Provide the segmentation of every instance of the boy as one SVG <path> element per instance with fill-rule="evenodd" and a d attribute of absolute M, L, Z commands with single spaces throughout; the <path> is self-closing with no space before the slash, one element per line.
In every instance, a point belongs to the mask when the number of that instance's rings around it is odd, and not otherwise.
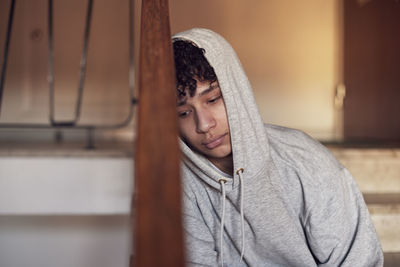
<path fill-rule="evenodd" d="M 188 262 L 194 265 L 259 266 L 383 266 L 383 259 L 381 247 L 362 196 L 350 174 L 324 147 L 300 131 L 269 125 L 264 125 L 258 112 L 248 80 L 234 51 L 222 37 L 211 31 L 203 29 L 194 29 L 173 36 L 178 91 L 177 110 L 183 157 L 182 173 L 184 193 L 184 216 Z"/>

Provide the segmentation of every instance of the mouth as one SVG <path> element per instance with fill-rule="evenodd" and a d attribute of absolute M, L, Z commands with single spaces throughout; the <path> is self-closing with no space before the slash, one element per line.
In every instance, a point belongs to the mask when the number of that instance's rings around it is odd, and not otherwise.
<path fill-rule="evenodd" d="M 210 139 L 205 140 L 202 144 L 203 145 L 207 148 L 209 149 L 213 149 L 217 147 L 222 144 L 222 143 L 224 139 L 227 134 L 222 134 L 224 135 L 217 136 L 216 138 Z"/>

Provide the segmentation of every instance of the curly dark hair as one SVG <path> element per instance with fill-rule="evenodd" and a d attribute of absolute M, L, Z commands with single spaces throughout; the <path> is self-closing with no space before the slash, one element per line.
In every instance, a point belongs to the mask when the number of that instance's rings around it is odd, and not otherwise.
<path fill-rule="evenodd" d="M 207 81 L 213 82 L 217 81 L 217 77 L 212 66 L 208 62 L 204 55 L 205 53 L 204 49 L 200 48 L 193 43 L 189 41 L 177 39 L 173 41 L 173 46 L 175 63 L 178 98 L 186 95 L 186 90 L 188 90 L 189 94 L 192 98 L 195 93 L 196 89 L 196 79 L 202 82 Z"/>

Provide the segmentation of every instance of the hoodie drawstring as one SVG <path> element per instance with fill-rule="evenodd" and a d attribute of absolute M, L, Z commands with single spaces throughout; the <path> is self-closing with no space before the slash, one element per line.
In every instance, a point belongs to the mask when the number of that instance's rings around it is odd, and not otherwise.
<path fill-rule="evenodd" d="M 236 172 L 236 173 L 239 177 L 240 183 L 240 204 L 241 226 L 242 244 L 240 261 L 242 262 L 245 248 L 245 241 L 244 220 L 244 186 L 242 174 L 245 170 L 243 168 L 239 168 Z M 220 233 L 220 240 L 221 258 L 220 256 L 221 262 L 221 266 L 225 265 L 224 264 L 223 255 L 223 236 L 225 220 L 225 206 L 226 198 L 225 183 L 228 181 L 224 178 L 222 178 L 218 181 L 221 185 L 221 189 L 222 193 L 221 198 L 222 205 L 222 209 Z"/>
<path fill-rule="evenodd" d="M 223 235 L 224 229 L 225 211 L 225 203 L 226 195 L 225 188 L 225 184 L 227 180 L 223 178 L 219 179 L 219 181 L 221 185 L 222 195 L 221 197 L 222 201 L 222 208 L 221 225 L 220 234 L 220 238 L 221 260 L 221 266 L 225 265 L 224 264 L 223 259 Z"/>
<path fill-rule="evenodd" d="M 241 174 L 245 171 L 243 170 L 245 169 L 241 168 L 236 171 L 237 175 L 238 174 L 240 182 L 240 191 L 241 198 L 240 205 L 241 223 L 242 242 L 241 254 L 240 261 L 244 260 L 243 259 L 244 252 L 245 246 L 245 238 L 244 219 L 244 213 L 243 209 L 244 203 L 244 187 L 243 178 Z"/>

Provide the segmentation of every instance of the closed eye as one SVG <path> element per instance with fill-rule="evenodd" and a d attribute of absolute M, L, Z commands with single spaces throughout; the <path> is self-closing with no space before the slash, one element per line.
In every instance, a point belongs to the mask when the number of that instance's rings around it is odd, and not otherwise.
<path fill-rule="evenodd" d="M 190 113 L 190 111 L 188 110 L 186 111 L 178 112 L 178 116 L 181 118 L 183 118 L 187 117 Z"/>
<path fill-rule="evenodd" d="M 221 96 L 223 95 L 220 95 L 216 97 L 209 100 L 208 99 L 208 103 L 212 104 L 216 102 L 223 97 Z"/>

